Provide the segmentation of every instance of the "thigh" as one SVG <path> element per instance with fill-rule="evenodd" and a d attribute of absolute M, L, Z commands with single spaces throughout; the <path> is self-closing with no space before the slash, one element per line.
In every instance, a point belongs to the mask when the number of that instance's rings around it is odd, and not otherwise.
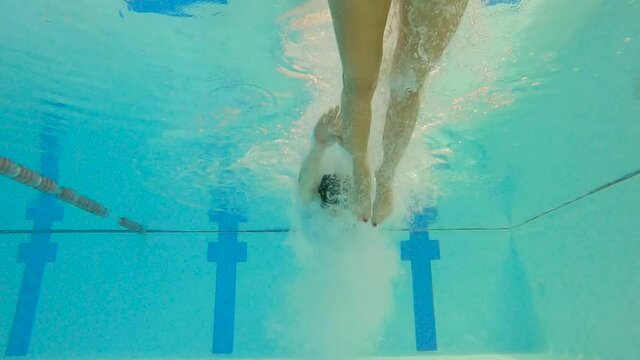
<path fill-rule="evenodd" d="M 329 0 L 332 18 L 343 68 L 344 80 L 360 82 L 376 82 L 382 56 L 383 36 L 391 1 L 392 0 Z"/>
<path fill-rule="evenodd" d="M 464 14 L 468 0 L 401 0 L 399 11 L 399 23 L 398 38 L 394 55 L 394 76 L 399 79 L 410 80 L 416 83 L 412 87 L 420 87 L 432 67 L 440 58 L 457 29 Z"/>

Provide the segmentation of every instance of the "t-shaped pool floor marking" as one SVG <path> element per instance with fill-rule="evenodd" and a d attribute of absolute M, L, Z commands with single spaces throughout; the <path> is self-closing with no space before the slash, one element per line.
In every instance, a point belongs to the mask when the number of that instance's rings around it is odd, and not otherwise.
<path fill-rule="evenodd" d="M 417 351 L 437 351 L 437 346 L 432 278 L 431 261 L 440 259 L 439 242 L 435 240 L 430 240 L 427 226 L 435 221 L 437 213 L 435 208 L 427 208 L 423 213 L 415 214 L 410 225 L 410 240 L 401 242 L 401 260 L 411 261 L 413 293 L 416 345 Z"/>
<path fill-rule="evenodd" d="M 233 353 L 235 306 L 237 263 L 247 261 L 247 243 L 237 241 L 239 223 L 248 221 L 244 216 L 228 212 L 211 210 L 209 214 L 210 221 L 218 224 L 218 242 L 210 242 L 208 248 L 208 261 L 217 263 L 213 329 L 213 338 L 212 353 L 227 354 Z"/>
<path fill-rule="evenodd" d="M 37 231 L 46 231 L 51 230 L 54 222 L 63 220 L 64 208 L 56 200 L 55 196 L 42 194 L 38 199 L 34 207 L 30 208 L 27 212 L 26 219 L 34 221 L 33 228 L 36 232 L 32 234 L 30 242 L 20 244 L 18 256 L 18 262 L 25 264 L 22 283 L 16 306 L 13 323 L 5 354 L 7 356 L 23 356 L 28 354 L 34 326 L 41 287 L 46 263 L 55 261 L 58 247 L 56 243 L 50 242 L 51 233 Z M 43 136 L 43 141 L 49 151 L 42 156 L 41 165 L 43 174 L 52 179 L 57 179 L 58 173 L 58 159 L 51 149 L 58 148 L 54 138 Z"/>

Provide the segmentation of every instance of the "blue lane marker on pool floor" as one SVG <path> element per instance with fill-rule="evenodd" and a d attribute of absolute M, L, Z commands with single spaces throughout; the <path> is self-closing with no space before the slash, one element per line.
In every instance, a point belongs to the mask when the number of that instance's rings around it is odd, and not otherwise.
<path fill-rule="evenodd" d="M 191 16 L 185 11 L 188 7 L 195 5 L 207 3 L 226 5 L 228 0 L 125 0 L 129 10 L 140 13 L 156 13 L 166 15 L 182 17 L 187 17 Z"/>
<path fill-rule="evenodd" d="M 233 353 L 235 307 L 237 262 L 247 262 L 247 243 L 237 241 L 239 223 L 248 221 L 245 217 L 229 212 L 211 210 L 209 214 L 210 221 L 218 224 L 218 229 L 223 232 L 218 233 L 218 242 L 209 242 L 208 253 L 208 261 L 217 263 L 214 315 L 213 338 L 212 353 L 217 354 L 228 354 Z"/>
<path fill-rule="evenodd" d="M 440 259 L 439 242 L 435 240 L 430 240 L 428 231 L 426 231 L 428 225 L 434 222 L 437 216 L 437 209 L 428 207 L 423 213 L 415 214 L 410 225 L 410 240 L 401 242 L 401 255 L 402 261 L 411 261 L 412 273 L 413 293 L 416 347 L 418 351 L 437 351 L 436 327 L 433 296 L 431 261 Z"/>
<path fill-rule="evenodd" d="M 24 356 L 28 353 L 35 322 L 39 297 L 46 263 L 55 261 L 58 248 L 57 243 L 50 242 L 51 233 L 33 233 L 30 243 L 22 243 L 19 249 L 18 262 L 25 264 L 23 279 L 18 298 L 11 331 L 5 354 L 7 356 Z M 26 219 L 34 221 L 33 230 L 51 230 L 54 222 L 63 220 L 64 214 L 64 207 L 59 204 L 54 196 L 46 195 L 40 195 L 34 207 L 28 209 Z M 49 135 L 42 135 L 44 148 L 48 150 L 41 159 L 42 174 L 54 180 L 58 179 L 58 159 L 52 151 L 57 149 L 55 138 Z"/>
<path fill-rule="evenodd" d="M 491 6 L 489 5 L 506 4 L 510 4 L 515 5 L 520 3 L 522 1 L 520 0 L 485 0 L 485 4 Z"/>

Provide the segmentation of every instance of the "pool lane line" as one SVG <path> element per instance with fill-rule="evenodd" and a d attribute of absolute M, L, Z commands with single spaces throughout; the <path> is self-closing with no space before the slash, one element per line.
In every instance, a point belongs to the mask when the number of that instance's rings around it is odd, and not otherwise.
<path fill-rule="evenodd" d="M 299 231 L 287 228 L 279 229 L 259 229 L 237 230 L 172 230 L 146 229 L 144 234 L 208 234 L 231 233 L 295 233 Z M 33 230 L 24 230 L 18 229 L 16 230 L 0 230 L 0 235 L 23 234 L 43 233 L 62 234 L 131 234 L 131 231 L 118 229 L 58 229 L 45 231 Z M 479 228 L 472 227 L 468 228 L 428 228 L 420 229 L 398 228 L 382 228 L 381 232 L 399 232 L 422 231 L 444 232 L 445 231 L 509 231 L 512 229 L 507 227 Z"/>
<path fill-rule="evenodd" d="M 586 193 L 580 196 L 539 214 L 528 219 L 510 228 L 514 230 L 518 228 L 548 215 L 585 198 L 618 184 L 628 180 L 636 176 L 640 175 L 640 169 L 637 169 L 626 174 L 601 186 Z"/>
<path fill-rule="evenodd" d="M 109 210 L 104 206 L 96 201 L 77 193 L 73 190 L 69 188 L 59 186 L 56 181 L 35 171 L 14 162 L 8 158 L 0 156 L 0 174 L 40 191 L 44 194 L 52 195 L 65 202 L 94 215 L 99 217 L 106 218 L 110 217 Z M 118 225 L 133 232 L 141 233 L 145 233 L 145 228 L 141 225 L 125 217 L 117 217 Z"/>
<path fill-rule="evenodd" d="M 210 210 L 209 219 L 212 223 L 216 223 L 221 231 L 219 232 L 216 241 L 208 242 L 207 261 L 216 263 L 216 272 L 215 291 L 213 313 L 213 332 L 211 352 L 215 354 L 232 354 L 234 346 L 235 318 L 237 278 L 237 265 L 248 260 L 248 246 L 246 241 L 238 241 L 238 232 L 240 224 L 248 221 L 247 217 L 233 212 Z"/>
<path fill-rule="evenodd" d="M 619 184 L 640 175 L 640 169 L 637 169 L 586 193 L 580 196 L 530 218 L 514 226 L 508 227 L 448 227 L 424 229 L 424 230 L 437 232 L 454 231 L 512 231 L 572 204 L 606 189 Z M 59 229 L 55 230 L 41 231 L 40 232 L 64 234 L 101 234 L 123 234 L 130 233 L 130 230 L 108 229 L 88 229 L 84 230 L 70 229 Z M 156 229 L 145 229 L 143 233 L 150 234 L 215 234 L 226 231 L 214 230 L 180 230 L 170 229 L 166 230 Z M 238 230 L 233 232 L 242 233 L 281 233 L 294 232 L 296 231 L 288 228 L 277 228 L 275 229 L 260 229 Z M 40 231 L 36 230 L 17 230 L 0 230 L 0 235 L 11 234 L 30 234 Z M 402 232 L 409 231 L 409 228 L 398 228 L 384 229 L 383 227 L 382 232 Z"/>
<path fill-rule="evenodd" d="M 421 211 L 413 213 L 409 223 L 409 239 L 400 242 L 400 252 L 401 260 L 410 263 L 412 284 L 413 313 L 416 350 L 421 352 L 438 350 L 437 342 L 436 319 L 434 296 L 434 290 L 432 274 L 432 262 L 441 259 L 440 252 L 439 240 L 431 239 L 428 229 L 429 225 L 437 222 L 438 210 L 434 207 L 427 207 Z"/>
<path fill-rule="evenodd" d="M 28 355 L 37 319 L 37 310 L 40 302 L 41 292 L 47 265 L 56 261 L 58 252 L 58 243 L 52 241 L 52 234 L 44 232 L 30 234 L 29 241 L 19 244 L 17 258 L 18 263 L 24 264 L 22 280 L 19 290 L 5 352 L 5 356 L 10 357 Z M 33 185 L 38 181 L 40 187 L 46 190 L 39 194 L 35 202 L 27 207 L 25 219 L 32 221 L 32 228 L 36 230 L 51 230 L 55 222 L 64 221 L 64 207 L 51 193 L 51 189 L 56 186 L 54 181 L 58 178 L 59 169 L 57 137 L 53 135 L 56 131 L 50 131 L 53 124 L 49 124 L 41 135 L 41 143 L 43 150 L 40 160 L 40 172 L 46 176 L 46 181 L 29 171 L 22 171 L 4 159 L 0 159 L 0 168 L 5 172 L 15 173 L 18 181 L 27 182 Z"/>

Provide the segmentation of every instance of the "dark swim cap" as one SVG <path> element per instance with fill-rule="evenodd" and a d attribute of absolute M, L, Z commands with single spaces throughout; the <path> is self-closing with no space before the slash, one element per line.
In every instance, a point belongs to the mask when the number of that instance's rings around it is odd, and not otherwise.
<path fill-rule="evenodd" d="M 328 174 L 323 176 L 317 191 L 319 195 L 322 207 L 329 207 L 335 205 L 346 205 L 349 186 L 349 180 L 334 174 Z"/>

